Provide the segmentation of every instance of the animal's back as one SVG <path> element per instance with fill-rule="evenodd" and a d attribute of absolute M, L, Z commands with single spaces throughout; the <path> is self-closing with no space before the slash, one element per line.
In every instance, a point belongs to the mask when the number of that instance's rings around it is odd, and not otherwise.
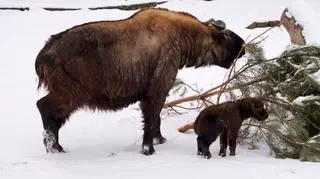
<path fill-rule="evenodd" d="M 179 12 L 174 12 L 163 9 L 147 9 L 139 12 L 126 19 L 115 21 L 104 21 L 92 22 L 76 26 L 51 37 L 40 52 L 36 60 L 36 71 L 39 78 L 39 87 L 42 83 L 50 91 L 64 90 L 65 89 L 79 91 L 80 95 L 85 92 L 88 98 L 99 99 L 99 103 L 109 103 L 115 99 L 123 99 L 124 103 L 128 103 L 127 98 L 131 103 L 140 99 L 145 92 L 156 68 L 162 63 L 169 63 L 160 58 L 160 55 L 170 48 L 170 40 L 175 39 L 179 39 L 182 32 L 197 34 L 204 34 L 209 30 L 200 21 L 191 15 Z M 175 60 L 175 68 L 169 72 L 174 74 L 178 69 L 179 61 Z"/>
<path fill-rule="evenodd" d="M 217 105 L 213 105 L 206 108 L 200 112 L 195 121 L 194 128 L 195 132 L 199 135 L 201 131 L 201 133 L 216 132 L 220 132 L 221 128 L 226 126 L 225 125 L 229 122 L 226 120 L 230 120 L 229 115 L 233 115 L 233 112 L 235 112 L 236 104 L 228 101 Z"/>

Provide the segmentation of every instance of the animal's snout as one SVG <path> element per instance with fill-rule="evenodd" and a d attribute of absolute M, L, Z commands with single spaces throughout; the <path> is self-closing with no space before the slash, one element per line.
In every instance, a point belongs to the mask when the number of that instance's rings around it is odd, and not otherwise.
<path fill-rule="evenodd" d="M 239 55 L 238 58 L 241 58 L 246 52 L 245 53 L 245 48 L 246 44 L 244 43 L 243 42 L 242 47 L 240 50 L 241 50 Z"/>
<path fill-rule="evenodd" d="M 269 116 L 267 112 L 264 116 L 264 117 L 266 120 Z"/>
<path fill-rule="evenodd" d="M 262 111 L 259 111 L 257 115 L 257 119 L 260 121 L 262 121 L 266 120 L 269 116 L 269 114 L 264 110 L 260 110 Z"/>
<path fill-rule="evenodd" d="M 266 111 L 263 115 L 263 118 L 266 119 L 270 116 L 269 115 Z"/>

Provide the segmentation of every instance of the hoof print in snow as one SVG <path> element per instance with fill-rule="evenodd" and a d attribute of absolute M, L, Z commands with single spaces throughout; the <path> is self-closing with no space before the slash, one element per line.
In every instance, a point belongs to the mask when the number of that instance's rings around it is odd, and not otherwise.
<path fill-rule="evenodd" d="M 111 158 L 112 157 L 116 157 L 116 153 L 112 153 L 114 152 L 110 153 L 107 157 Z"/>

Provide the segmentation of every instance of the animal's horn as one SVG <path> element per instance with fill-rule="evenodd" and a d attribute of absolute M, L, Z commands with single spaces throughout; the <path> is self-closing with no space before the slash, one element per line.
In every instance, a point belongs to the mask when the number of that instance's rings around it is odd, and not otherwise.
<path fill-rule="evenodd" d="M 218 20 L 213 23 L 213 24 L 216 28 L 220 30 L 224 30 L 226 27 L 226 26 L 225 22 L 221 20 Z"/>
<path fill-rule="evenodd" d="M 209 25 L 210 24 L 214 24 L 215 22 L 216 21 L 212 18 L 208 19 L 210 20 L 204 22 L 204 24 Z"/>

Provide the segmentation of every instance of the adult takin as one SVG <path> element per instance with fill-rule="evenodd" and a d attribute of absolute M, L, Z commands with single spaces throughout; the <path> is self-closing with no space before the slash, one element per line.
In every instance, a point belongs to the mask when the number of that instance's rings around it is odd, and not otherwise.
<path fill-rule="evenodd" d="M 214 142 L 220 134 L 220 148 L 219 155 L 225 158 L 226 154 L 226 150 L 229 142 L 230 156 L 234 156 L 236 151 L 236 143 L 238 131 L 241 126 L 243 121 L 249 118 L 254 118 L 260 121 L 263 121 L 268 118 L 268 114 L 265 109 L 262 101 L 258 98 L 245 98 L 234 102 L 230 101 L 226 102 L 216 105 L 210 106 L 202 111 L 200 113 L 196 119 L 194 123 L 194 129 L 196 134 L 198 135 L 197 140 L 197 149 L 198 155 L 202 155 L 206 158 L 211 158 L 211 154 L 209 150 L 210 145 Z"/>
<path fill-rule="evenodd" d="M 83 107 L 102 110 L 117 110 L 139 101 L 143 116 L 144 130 L 142 146 L 142 153 L 149 155 L 155 153 L 153 142 L 164 143 L 165 139 L 162 135 L 160 129 L 160 113 L 167 96 L 174 83 L 178 70 L 184 67 L 200 67 L 210 65 L 215 65 L 225 68 L 229 68 L 236 58 L 244 55 L 244 40 L 232 31 L 225 28 L 225 23 L 220 20 L 216 21 L 211 19 L 206 22 L 199 21 L 196 17 L 184 12 L 176 12 L 165 9 L 155 8 L 141 10 L 126 19 L 114 21 L 101 21 L 82 24 L 71 28 L 52 36 L 38 54 L 35 63 L 35 68 L 39 81 L 38 88 L 44 86 L 49 93 L 37 101 L 37 106 L 41 115 L 44 131 L 44 142 L 47 152 L 64 152 L 63 148 L 59 143 L 59 130 L 73 112 Z"/>

